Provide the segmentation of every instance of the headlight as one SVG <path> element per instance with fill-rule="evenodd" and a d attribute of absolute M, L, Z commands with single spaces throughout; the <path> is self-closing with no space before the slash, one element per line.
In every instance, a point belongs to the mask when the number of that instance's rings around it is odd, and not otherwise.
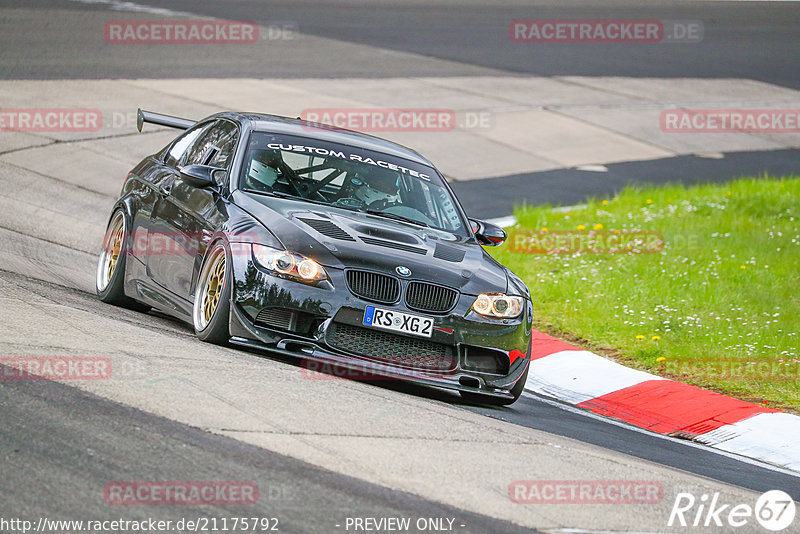
<path fill-rule="evenodd" d="M 517 317 L 522 312 L 524 299 L 518 296 L 510 296 L 503 294 L 480 294 L 472 305 L 472 309 L 479 314 L 490 317 L 510 318 Z"/>
<path fill-rule="evenodd" d="M 253 254 L 259 264 L 265 268 L 275 273 L 306 282 L 315 282 L 327 279 L 327 275 L 323 267 L 313 260 L 293 252 L 276 250 L 262 245 L 253 244 Z"/>

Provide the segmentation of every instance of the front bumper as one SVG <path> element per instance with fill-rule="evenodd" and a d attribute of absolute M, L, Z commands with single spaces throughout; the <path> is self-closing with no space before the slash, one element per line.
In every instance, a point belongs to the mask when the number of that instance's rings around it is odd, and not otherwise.
<path fill-rule="evenodd" d="M 530 361 L 531 327 L 531 304 L 527 301 L 523 313 L 515 319 L 489 319 L 470 311 L 474 296 L 460 295 L 453 309 L 445 314 L 423 314 L 406 308 L 402 301 L 392 305 L 375 304 L 353 295 L 348 288 L 343 270 L 327 269 L 330 280 L 316 285 L 309 285 L 275 276 L 261 269 L 252 259 L 242 255 L 233 259 L 233 285 L 230 321 L 231 342 L 243 346 L 271 351 L 304 359 L 305 371 L 336 369 L 346 369 L 345 377 L 367 379 L 388 378 L 512 399 L 510 390 L 523 375 Z M 399 333 L 390 333 L 389 337 L 417 341 L 441 348 L 451 357 L 447 364 L 434 368 L 410 365 L 396 358 L 390 359 L 381 354 L 353 351 L 341 343 L 332 343 L 332 332 L 337 328 L 376 330 L 361 324 L 367 305 L 377 306 L 434 318 L 434 332 L 429 340 Z M 266 309 L 292 312 L 294 319 L 277 326 L 264 324 L 259 314 Z M 473 354 L 488 353 L 499 362 L 495 369 L 476 368 Z"/>

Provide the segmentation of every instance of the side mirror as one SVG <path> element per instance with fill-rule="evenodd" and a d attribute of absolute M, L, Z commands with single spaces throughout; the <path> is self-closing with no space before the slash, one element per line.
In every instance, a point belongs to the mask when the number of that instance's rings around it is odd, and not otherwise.
<path fill-rule="evenodd" d="M 491 223 L 474 219 L 470 219 L 470 224 L 475 235 L 481 245 L 490 246 L 498 246 L 505 242 L 507 238 L 507 233 L 500 227 Z"/>
<path fill-rule="evenodd" d="M 216 187 L 218 183 L 224 179 L 225 170 L 219 168 L 203 165 L 194 164 L 185 166 L 180 169 L 181 179 L 188 184 L 198 188 L 207 188 Z"/>

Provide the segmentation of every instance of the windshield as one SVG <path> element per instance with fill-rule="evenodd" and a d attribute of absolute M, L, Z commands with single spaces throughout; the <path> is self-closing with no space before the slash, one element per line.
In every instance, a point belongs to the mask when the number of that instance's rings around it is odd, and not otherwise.
<path fill-rule="evenodd" d="M 369 213 L 442 230 L 465 236 L 465 227 L 449 191 L 441 183 L 441 178 L 432 168 L 385 154 L 350 146 L 331 143 L 303 137 L 254 132 L 250 138 L 244 162 L 240 186 L 245 191 L 288 197 Z"/>

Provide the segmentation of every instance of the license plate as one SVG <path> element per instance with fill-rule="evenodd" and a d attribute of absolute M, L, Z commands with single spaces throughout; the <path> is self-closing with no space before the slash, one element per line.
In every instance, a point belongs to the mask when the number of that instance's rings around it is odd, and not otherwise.
<path fill-rule="evenodd" d="M 409 314 L 393 310 L 389 310 L 378 308 L 371 306 L 367 306 L 364 316 L 363 324 L 367 326 L 400 332 L 423 337 L 431 337 L 433 328 L 434 320 L 431 318 Z"/>

